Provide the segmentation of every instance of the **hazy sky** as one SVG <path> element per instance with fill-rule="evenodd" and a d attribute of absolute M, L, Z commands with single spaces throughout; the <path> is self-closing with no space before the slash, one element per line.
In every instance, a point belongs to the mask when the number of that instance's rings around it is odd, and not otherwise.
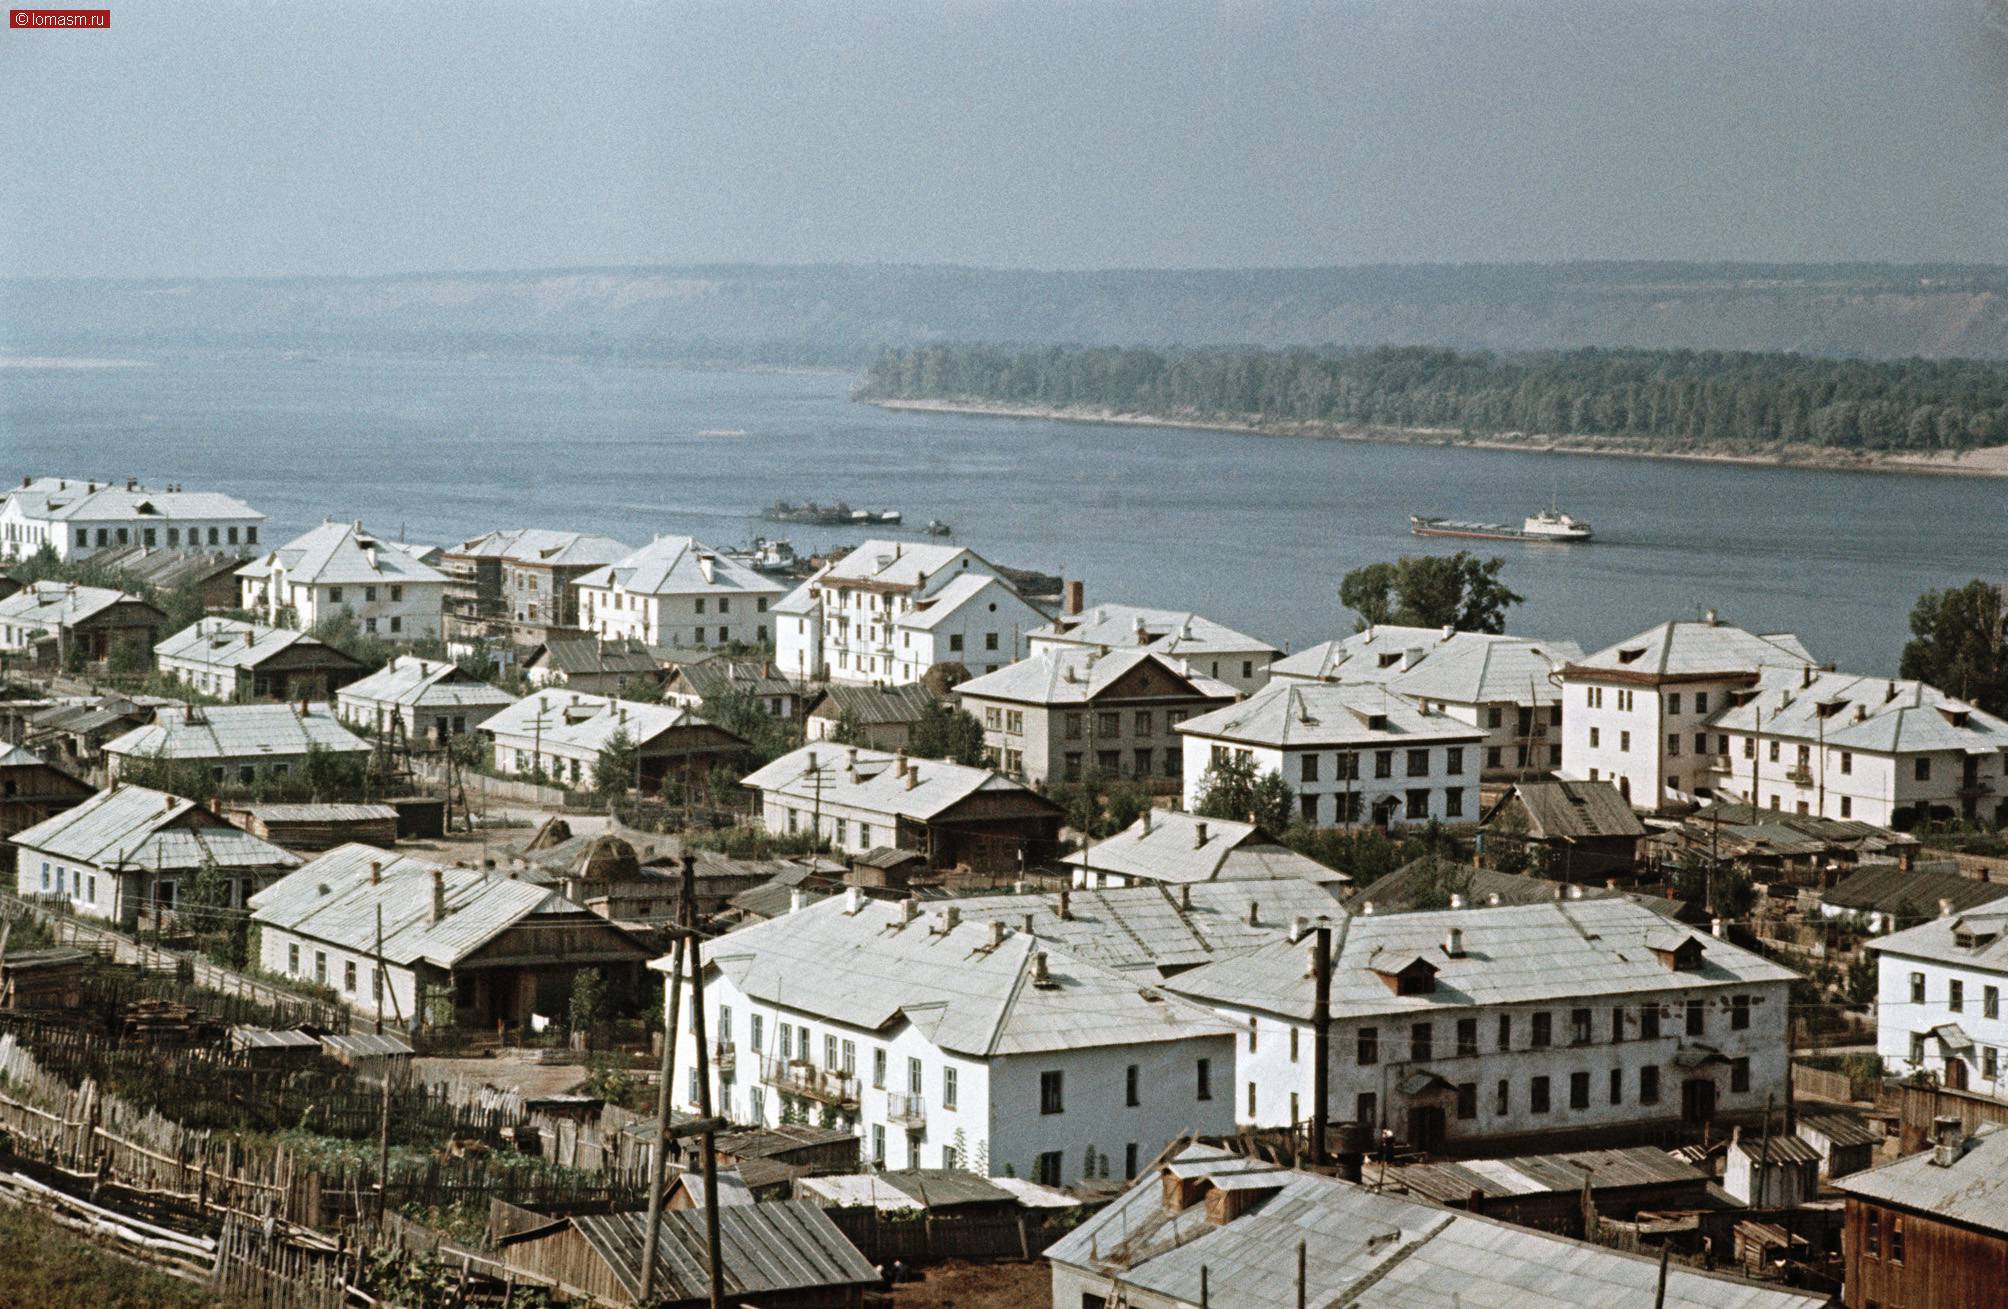
<path fill-rule="evenodd" d="M 1076 3 L 648 3 L 641 0 L 339 0 L 91 0 L 112 8 L 109 32 L 0 32 L 0 275 L 237 275 L 728 261 L 877 261 L 1068 267 L 1653 258 L 2008 262 L 2008 33 L 2003 0 L 1574 0 Z"/>

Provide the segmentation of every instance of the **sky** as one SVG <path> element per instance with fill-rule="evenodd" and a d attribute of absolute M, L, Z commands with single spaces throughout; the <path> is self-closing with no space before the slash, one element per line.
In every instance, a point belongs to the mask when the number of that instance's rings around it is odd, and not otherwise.
<path fill-rule="evenodd" d="M 897 262 L 1049 268 L 1202 267 L 1613 259 L 2008 262 L 2008 0 L 1627 0 L 1074 0 L 683 4 L 630 0 L 199 0 L 90 0 L 112 9 L 106 32 L 0 31 L 0 276 L 260 276 L 728 262 Z"/>

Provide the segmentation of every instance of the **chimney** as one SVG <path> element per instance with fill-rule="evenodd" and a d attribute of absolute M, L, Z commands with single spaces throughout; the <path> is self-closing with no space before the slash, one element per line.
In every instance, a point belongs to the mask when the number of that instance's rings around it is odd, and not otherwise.
<path fill-rule="evenodd" d="M 817 770 L 818 766 L 817 752 L 811 749 L 807 755 L 807 768 L 808 772 L 813 773 Z"/>
<path fill-rule="evenodd" d="M 1502 903 L 1502 899 L 1499 893 L 1493 892 L 1488 895 L 1486 904 L 1490 907 L 1497 907 Z"/>
<path fill-rule="evenodd" d="M 988 925 L 988 948 L 993 951 L 1001 948 L 1008 930 L 1005 923 L 1000 920 L 993 920 Z"/>
<path fill-rule="evenodd" d="M 1580 900 L 1583 896 L 1583 889 L 1581 885 L 1577 884 L 1569 884 L 1567 891 L 1567 897 L 1572 900 Z"/>
<path fill-rule="evenodd" d="M 960 912 L 959 907 L 952 905 L 945 907 L 941 916 L 941 930 L 943 934 L 952 933 L 960 926 Z"/>
<path fill-rule="evenodd" d="M 1180 885 L 1179 894 L 1179 906 L 1182 911 L 1190 911 L 1192 907 L 1191 886 L 1188 882 Z"/>
<path fill-rule="evenodd" d="M 255 637 L 253 628 L 247 626 L 243 632 L 244 644 L 247 648 L 255 644 Z"/>
<path fill-rule="evenodd" d="M 1050 983 L 1050 977 L 1046 952 L 1042 950 L 1031 951 L 1030 956 L 1032 979 L 1035 986 L 1043 986 Z"/>
<path fill-rule="evenodd" d="M 1023 915 L 1022 929 L 1028 935 L 1032 935 L 1035 930 L 1035 917 L 1033 913 L 1028 912 Z"/>
<path fill-rule="evenodd" d="M 1203 821 L 1195 823 L 1195 848 L 1200 848 L 1204 846 L 1208 837 L 1208 824 Z"/>
<path fill-rule="evenodd" d="M 1811 687 L 1813 680 L 1813 668 L 1809 665 L 1802 669 L 1802 689 Z"/>
<path fill-rule="evenodd" d="M 915 899 L 909 898 L 901 902 L 901 925 L 911 924 L 917 916 L 919 911 L 919 902 Z"/>
<path fill-rule="evenodd" d="M 1953 913 L 1953 902 L 1948 898 L 1940 898 L 1938 902 L 1940 917 L 1950 917 Z"/>
<path fill-rule="evenodd" d="M 1371 916 L 1374 912 L 1374 903 L 1370 900 L 1366 900 L 1361 903 L 1360 912 L 1363 916 Z"/>
<path fill-rule="evenodd" d="M 806 905 L 806 893 L 798 887 L 790 890 L 789 913 L 795 913 L 801 911 Z"/>
<path fill-rule="evenodd" d="M 908 769 L 908 761 L 906 751 L 902 748 L 895 751 L 894 761 L 895 773 L 899 776 L 904 776 Z"/>
<path fill-rule="evenodd" d="M 1726 921 L 1720 917 L 1713 917 L 1710 926 L 1711 935 L 1718 939 L 1726 939 Z"/>
<path fill-rule="evenodd" d="M 1070 892 L 1068 888 L 1063 887 L 1058 891 L 1057 916 L 1062 921 L 1071 921 Z"/>
<path fill-rule="evenodd" d="M 1462 931 L 1461 927 L 1453 926 L 1448 929 L 1443 949 L 1446 956 L 1452 958 L 1464 958 L 1465 954 Z"/>
<path fill-rule="evenodd" d="M 1719 620 L 1718 613 L 1715 609 L 1712 608 L 1705 610 L 1704 619 L 1705 624 L 1712 627 L 1719 625 Z"/>
<path fill-rule="evenodd" d="M 905 774 L 905 789 L 914 790 L 918 785 L 919 777 L 917 768 L 908 765 Z"/>
<path fill-rule="evenodd" d="M 1142 831 L 1144 835 L 1149 835 L 1152 830 L 1152 810 L 1147 808 L 1142 816 Z"/>
<path fill-rule="evenodd" d="M 864 902 L 864 895 L 861 888 L 853 886 L 846 890 L 846 904 L 845 913 L 850 914 L 856 914 L 862 909 Z"/>
<path fill-rule="evenodd" d="M 1552 888 L 1552 897 L 1555 901 L 1560 902 L 1565 898 L 1566 888 L 1562 883 L 1555 883 Z"/>
<path fill-rule="evenodd" d="M 1305 950 L 1306 959 L 1304 977 L 1309 978 L 1315 978 L 1318 972 L 1319 954 L 1316 943 L 1312 942 Z"/>
<path fill-rule="evenodd" d="M 380 862 L 376 861 L 372 861 L 369 866 L 370 870 L 370 881 L 372 885 L 379 885 L 381 881 L 381 874 L 382 866 Z"/>
<path fill-rule="evenodd" d="M 1078 616 L 1083 612 L 1085 605 L 1085 590 L 1084 581 L 1077 579 L 1066 581 L 1064 588 L 1063 616 Z"/>
<path fill-rule="evenodd" d="M 1936 1166 L 1949 1167 L 1958 1162 L 1964 1152 L 1964 1133 L 1960 1118 L 1952 1116 L 1938 1116 L 1933 1119 L 1933 1137 L 1934 1147 L 1931 1163 Z"/>
<path fill-rule="evenodd" d="M 1292 917 L 1288 938 L 1292 944 L 1300 940 L 1309 929 L 1309 917 L 1300 914 Z"/>
<path fill-rule="evenodd" d="M 432 892 L 431 923 L 436 924 L 442 921 L 447 914 L 446 896 L 442 869 L 435 867 L 432 871 Z"/>
<path fill-rule="evenodd" d="M 1462 909 L 1466 907 L 1466 902 L 1465 898 L 1462 894 L 1454 893 L 1450 897 L 1450 902 L 1449 907 L 1454 910 Z"/>
<path fill-rule="evenodd" d="M 1252 927 L 1260 925 L 1259 914 L 1259 902 L 1251 900 L 1248 904 L 1247 919 L 1248 925 Z"/>

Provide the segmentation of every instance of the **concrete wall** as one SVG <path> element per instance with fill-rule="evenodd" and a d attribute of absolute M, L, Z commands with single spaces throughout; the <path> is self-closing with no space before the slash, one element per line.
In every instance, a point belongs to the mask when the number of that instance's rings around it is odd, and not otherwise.
<path fill-rule="evenodd" d="M 2008 974 L 1909 958 L 1885 951 L 1878 951 L 1877 1051 L 1888 1071 L 1903 1075 L 1921 1067 L 1946 1082 L 1948 1058 L 1960 1058 L 1964 1063 L 1967 1089 L 2008 1100 L 2008 1075 L 2002 1068 L 2008 1061 L 2008 1012 L 1999 997 L 2008 994 Z M 1962 1056 L 1951 1056 L 1935 1037 L 1925 1037 L 1922 1064 L 1912 1063 L 1912 1036 L 1945 1024 L 1956 1024 L 1974 1041 L 1974 1048 Z M 1912 974 L 1923 975 L 1925 1003 L 1912 1003 Z M 1951 985 L 1955 980 L 1964 984 L 1961 1009 L 1951 1009 Z M 1997 998 L 1993 1019 L 1986 1014 L 1986 990 L 1995 987 Z M 1995 1076 L 1987 1077 L 1988 1050 L 1994 1051 Z"/>
<path fill-rule="evenodd" d="M 1299 798 L 1299 815 L 1319 826 L 1343 826 L 1340 810 L 1347 792 L 1358 796 L 1359 823 L 1374 823 L 1377 806 L 1395 800 L 1392 823 L 1396 827 L 1436 820 L 1452 824 L 1475 823 L 1479 817 L 1479 751 L 1476 739 L 1455 743 L 1419 739 L 1344 751 L 1333 748 L 1286 750 L 1263 746 L 1252 747 L 1187 733 L 1184 737 L 1184 803 L 1189 810 L 1198 806 L 1216 746 L 1231 752 L 1247 752 L 1259 774 L 1277 770 Z M 1428 769 L 1419 776 L 1409 774 L 1409 751 L 1424 750 Z M 1342 776 L 1338 758 L 1344 753 L 1357 760 L 1358 777 L 1349 781 Z M 1408 805 L 1409 792 L 1426 792 L 1426 812 L 1411 815 Z M 1316 780 L 1304 780 L 1305 756 L 1317 757 Z M 1381 754 L 1387 754 L 1389 777 L 1378 776 Z M 1316 798 L 1315 816 L 1302 807 L 1306 796 Z"/>

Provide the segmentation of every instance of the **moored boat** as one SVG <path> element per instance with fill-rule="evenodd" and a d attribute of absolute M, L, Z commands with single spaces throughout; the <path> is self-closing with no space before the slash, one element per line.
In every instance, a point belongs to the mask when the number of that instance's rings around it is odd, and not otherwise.
<path fill-rule="evenodd" d="M 1518 530 L 1507 525 L 1420 515 L 1410 515 L 1411 533 L 1417 536 L 1467 539 L 1554 543 L 1588 542 L 1592 539 L 1591 524 L 1550 508 L 1527 517 Z"/>

